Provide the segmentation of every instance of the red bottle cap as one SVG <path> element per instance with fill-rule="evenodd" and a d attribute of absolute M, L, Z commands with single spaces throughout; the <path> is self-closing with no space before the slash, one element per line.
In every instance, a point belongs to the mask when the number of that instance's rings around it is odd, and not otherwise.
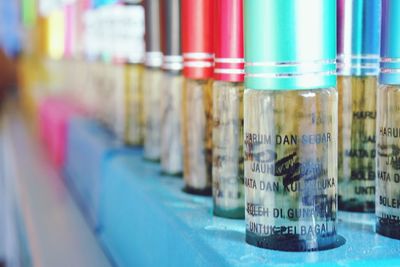
<path fill-rule="evenodd" d="M 243 22 L 243 0 L 216 0 L 215 49 L 215 54 L 214 79 L 218 80 L 234 82 L 244 82 L 244 51 Z"/>
<path fill-rule="evenodd" d="M 182 27 L 182 48 L 184 63 L 183 76 L 194 79 L 208 79 L 213 77 L 214 39 L 214 34 L 213 30 L 214 24 L 214 0 L 184 0 L 182 3 L 182 18 L 181 23 Z"/>

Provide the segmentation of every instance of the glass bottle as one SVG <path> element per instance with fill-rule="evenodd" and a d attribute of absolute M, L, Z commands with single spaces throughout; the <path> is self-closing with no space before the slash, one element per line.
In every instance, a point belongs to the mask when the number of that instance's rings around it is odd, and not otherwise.
<path fill-rule="evenodd" d="M 377 130 L 378 137 L 377 144 L 377 197 L 376 195 L 377 232 L 384 235 L 400 239 L 400 148 L 400 84 L 398 85 L 382 85 L 378 91 L 378 107 Z"/>
<path fill-rule="evenodd" d="M 164 71 L 162 82 L 161 113 L 161 164 L 162 170 L 165 174 L 174 175 L 181 175 L 183 170 L 183 149 L 181 132 L 182 98 L 183 78 L 182 74 L 183 62 L 181 47 L 181 18 L 180 14 L 181 0 L 165 0 L 161 2 L 160 17 L 161 39 L 163 56 L 163 64 L 162 68 Z"/>
<path fill-rule="evenodd" d="M 271 90 L 265 91 L 246 89 L 244 97 L 244 106 L 245 121 L 244 125 L 245 141 L 245 175 L 246 197 L 248 220 L 246 240 L 252 244 L 282 250 L 315 250 L 332 246 L 335 240 L 336 228 L 336 207 L 337 159 L 336 155 L 337 117 L 337 89 L 323 89 L 276 91 Z M 283 230 L 272 233 L 270 227 L 276 227 Z M 264 233 L 265 237 L 260 238 L 258 233 Z M 313 231 L 313 234 L 307 235 L 306 231 Z M 321 236 L 317 235 L 317 231 L 322 231 Z"/>
<path fill-rule="evenodd" d="M 182 100 L 183 105 L 182 108 L 182 132 L 184 151 L 184 169 L 185 191 L 192 194 L 211 195 L 212 165 L 212 80 L 206 80 L 185 79 Z"/>
<path fill-rule="evenodd" d="M 172 72 L 164 72 L 163 79 L 163 88 L 161 102 L 161 166 L 164 173 L 172 175 L 178 175 L 182 174 L 183 166 L 183 150 L 181 134 L 182 91 L 183 85 L 183 77 L 181 74 Z"/>
<path fill-rule="evenodd" d="M 184 81 L 182 100 L 182 133 L 184 152 L 184 176 L 185 186 L 184 191 L 194 194 L 207 195 L 211 195 L 212 163 L 212 87 L 214 48 L 213 34 L 214 20 L 214 0 L 186 0 L 181 2 L 182 8 L 181 10 L 182 48 L 184 67 L 183 69 Z"/>
<path fill-rule="evenodd" d="M 144 158 L 148 160 L 155 161 L 160 161 L 161 151 L 160 147 L 161 143 L 161 135 L 160 131 L 161 121 L 161 112 L 160 105 L 161 91 L 160 86 L 162 81 L 163 75 L 163 71 L 159 68 L 151 68 L 147 67 L 144 72 L 143 83 L 143 96 L 144 108 L 143 110 L 145 119 L 144 140 Z"/>
<path fill-rule="evenodd" d="M 336 27 L 336 0 L 323 1 L 315 0 L 273 1 L 255 0 L 245 2 L 245 38 L 246 71 L 244 101 L 244 175 L 246 210 L 246 242 L 259 247 L 287 251 L 310 251 L 327 249 L 337 246 L 337 122 L 336 55 L 335 31 Z M 309 32 L 314 32 L 314 37 L 310 39 Z M 313 17 L 308 14 L 313 9 Z M 293 14 L 289 17 L 282 14 Z"/>
<path fill-rule="evenodd" d="M 244 68 L 243 33 L 243 0 L 216 0 L 216 16 L 215 41 L 215 59 L 213 93 L 213 129 L 212 133 L 213 145 L 212 185 L 213 191 L 213 215 L 230 218 L 244 218 L 244 181 L 243 177 L 244 173 L 243 164 L 243 114 Z"/>
<path fill-rule="evenodd" d="M 126 76 L 125 95 L 126 95 L 125 110 L 126 114 L 125 119 L 126 128 L 125 126 L 125 143 L 135 146 L 142 145 L 143 143 L 144 118 L 143 113 L 143 95 L 142 84 L 143 66 L 139 64 L 134 64 L 132 65 L 128 65 L 127 70 Z"/>
<path fill-rule="evenodd" d="M 380 0 L 369 0 L 353 1 L 339 0 L 338 31 L 338 69 L 339 115 L 338 165 L 339 191 L 339 209 L 349 211 L 373 212 L 375 205 L 375 139 L 377 76 L 379 68 L 379 54 L 381 5 Z"/>
<path fill-rule="evenodd" d="M 400 131 L 400 35 L 398 34 L 400 22 L 400 1 L 392 0 L 382 0 L 382 38 L 380 76 L 379 75 L 380 88 L 378 88 L 377 119 L 377 142 L 376 147 L 377 151 L 376 180 L 376 229 L 377 233 L 400 240 Z"/>
<path fill-rule="evenodd" d="M 244 87 L 242 82 L 235 82 L 215 81 L 213 87 L 213 130 L 212 134 L 213 142 L 213 169 L 212 167 L 214 215 L 231 218 L 244 218 L 244 181 L 243 176 L 244 172 L 243 165 L 243 95 Z"/>
<path fill-rule="evenodd" d="M 123 98 L 121 105 L 123 112 L 123 135 L 124 143 L 129 145 L 136 146 L 143 145 L 144 126 L 143 105 L 143 63 L 145 47 L 144 46 L 144 9 L 140 2 L 135 0 L 121 6 L 119 13 L 120 17 L 117 25 L 114 26 L 117 33 L 119 42 L 117 46 L 120 54 L 125 62 L 125 82 Z"/>

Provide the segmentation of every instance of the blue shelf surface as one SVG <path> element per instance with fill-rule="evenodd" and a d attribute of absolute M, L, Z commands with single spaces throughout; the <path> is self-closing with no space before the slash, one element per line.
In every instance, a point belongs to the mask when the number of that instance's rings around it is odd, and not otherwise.
<path fill-rule="evenodd" d="M 101 165 L 105 157 L 120 147 L 116 141 L 112 133 L 104 129 L 105 128 L 96 121 L 88 118 L 78 116 L 71 119 L 68 124 L 67 142 L 66 157 L 64 169 L 64 174 L 67 183 L 82 211 L 85 215 L 92 229 L 98 229 L 98 215 L 100 192 Z"/>
<path fill-rule="evenodd" d="M 114 153 L 103 163 L 102 187 L 99 218 L 101 222 L 100 239 L 119 266 L 301 266 L 400 266 L 400 241 L 380 236 L 374 233 L 373 214 L 340 213 L 339 234 L 346 239 L 346 243 L 339 248 L 318 252 L 285 252 L 262 249 L 245 244 L 245 220 L 234 220 L 212 217 L 212 202 L 211 198 L 188 195 L 182 191 L 183 183 L 182 178 L 162 176 L 158 164 L 147 162 L 142 159 L 142 151 L 138 150 L 129 153 Z"/>

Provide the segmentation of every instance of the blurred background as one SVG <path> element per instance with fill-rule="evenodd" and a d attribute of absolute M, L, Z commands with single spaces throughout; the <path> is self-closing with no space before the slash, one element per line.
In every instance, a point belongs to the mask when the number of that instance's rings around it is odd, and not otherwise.
<path fill-rule="evenodd" d="M 144 54 L 144 14 L 140 1 L 88 0 L 0 0 L 0 266 L 112 266 L 113 261 L 96 237 L 96 227 L 82 212 L 83 208 L 74 200 L 64 181 L 65 119 L 72 114 L 81 114 L 98 119 L 100 124 L 112 121 L 107 104 L 110 100 L 110 90 L 126 82 L 124 68 L 130 57 L 137 55 L 136 63 L 140 63 Z M 99 163 L 90 165 L 100 168 Z"/>

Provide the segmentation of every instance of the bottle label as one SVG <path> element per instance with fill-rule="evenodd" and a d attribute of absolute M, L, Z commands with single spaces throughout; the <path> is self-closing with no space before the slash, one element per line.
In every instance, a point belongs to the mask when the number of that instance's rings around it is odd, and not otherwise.
<path fill-rule="evenodd" d="M 284 250 L 304 251 L 322 249 L 333 245 L 336 235 L 337 183 L 336 116 L 334 110 L 335 97 L 325 99 L 325 104 L 317 103 L 315 99 L 299 108 L 295 106 L 305 99 L 295 97 L 292 106 L 289 100 L 285 100 L 285 105 L 265 103 L 279 100 L 270 97 L 256 97 L 245 106 L 245 170 L 244 182 L 246 190 L 246 224 L 247 230 L 246 241 L 260 247 Z M 315 107 L 324 105 L 325 109 Z M 288 94 L 298 94 L 296 91 Z"/>
<path fill-rule="evenodd" d="M 243 86 L 234 87 L 232 86 L 216 83 L 213 89 L 213 131 L 212 135 L 213 141 L 213 188 L 214 214 L 221 216 L 240 218 L 244 216 L 244 182 L 243 177 L 244 173 L 243 164 L 243 109 L 242 111 Z"/>
<path fill-rule="evenodd" d="M 400 128 L 397 127 L 388 123 L 389 124 L 378 124 L 377 157 L 376 202 L 376 213 L 379 226 L 388 229 L 397 229 L 396 232 L 400 229 Z"/>
<path fill-rule="evenodd" d="M 339 116 L 339 151 L 338 155 L 339 163 L 339 208 L 344 210 L 353 211 L 366 211 L 373 212 L 375 204 L 375 172 L 376 138 L 375 134 L 376 130 L 376 89 L 377 84 L 376 77 L 371 76 L 369 77 L 339 77 L 339 105 L 340 109 Z"/>

